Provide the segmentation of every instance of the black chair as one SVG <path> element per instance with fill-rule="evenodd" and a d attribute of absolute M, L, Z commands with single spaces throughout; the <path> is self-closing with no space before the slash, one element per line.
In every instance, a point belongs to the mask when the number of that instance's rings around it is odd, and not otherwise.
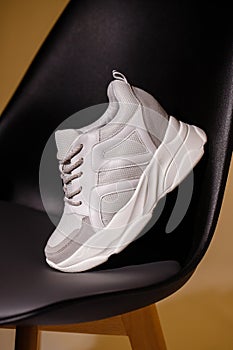
<path fill-rule="evenodd" d="M 155 308 L 150 305 L 177 291 L 191 277 L 206 251 L 213 236 L 221 205 L 232 151 L 232 64 L 230 8 L 224 2 L 220 4 L 162 0 L 152 1 L 121 1 L 105 0 L 95 1 L 84 0 L 70 2 L 46 40 L 0 119 L 1 178 L 0 197 L 1 228 L 0 263 L 0 325 L 17 327 L 16 348 L 35 350 L 38 345 L 38 329 L 56 329 L 129 335 L 133 350 L 165 349 L 165 344 L 161 334 Z M 176 199 L 177 191 L 172 192 L 167 198 L 164 209 L 159 219 L 149 232 L 134 242 L 125 250 L 94 270 L 78 274 L 66 274 L 53 270 L 46 265 L 43 254 L 43 248 L 54 227 L 44 211 L 39 192 L 38 176 L 41 154 L 49 136 L 62 121 L 78 110 L 106 101 L 106 84 L 111 78 L 111 70 L 115 68 L 125 73 L 134 86 L 141 87 L 154 95 L 169 113 L 186 122 L 196 124 L 205 130 L 208 136 L 205 155 L 194 171 L 194 189 L 190 206 L 183 220 L 171 234 L 165 234 L 165 228 Z M 75 326 L 48 327 L 52 325 L 79 324 Z M 98 321 L 110 317 L 112 319 Z"/>

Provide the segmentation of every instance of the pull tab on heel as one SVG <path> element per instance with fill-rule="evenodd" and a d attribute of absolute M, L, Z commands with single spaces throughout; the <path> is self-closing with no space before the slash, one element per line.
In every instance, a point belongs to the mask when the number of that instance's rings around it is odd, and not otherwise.
<path fill-rule="evenodd" d="M 117 79 L 118 80 L 124 81 L 125 83 L 129 83 L 128 82 L 125 76 L 120 72 L 116 70 L 113 70 L 112 72 L 113 78 Z"/>

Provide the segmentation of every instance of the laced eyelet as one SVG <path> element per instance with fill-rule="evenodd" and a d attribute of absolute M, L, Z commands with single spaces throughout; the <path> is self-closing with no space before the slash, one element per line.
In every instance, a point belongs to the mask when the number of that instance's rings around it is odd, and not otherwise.
<path fill-rule="evenodd" d="M 82 204 L 82 201 L 76 202 L 71 199 L 82 191 L 82 186 L 78 189 L 70 193 L 69 188 L 68 190 L 67 184 L 72 182 L 75 179 L 83 175 L 83 172 L 81 171 L 78 173 L 71 173 L 82 164 L 84 160 L 83 156 L 77 160 L 72 164 L 71 159 L 75 156 L 81 151 L 84 146 L 83 144 L 79 144 L 79 147 L 75 149 L 75 148 L 71 150 L 67 156 L 62 160 L 60 162 L 59 168 L 61 172 L 61 178 L 63 181 L 63 187 L 65 195 L 65 200 L 71 205 L 77 205 L 77 206 Z"/>

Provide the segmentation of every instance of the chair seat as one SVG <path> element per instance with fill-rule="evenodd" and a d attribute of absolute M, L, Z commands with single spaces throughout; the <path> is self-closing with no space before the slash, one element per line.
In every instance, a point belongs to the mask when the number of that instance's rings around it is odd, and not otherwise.
<path fill-rule="evenodd" d="M 43 314 L 51 307 L 59 308 L 62 303 L 74 303 L 75 300 L 109 294 L 135 289 L 147 287 L 161 282 L 176 274 L 181 268 L 178 262 L 174 261 L 163 261 L 103 270 L 91 271 L 83 273 L 63 273 L 52 269 L 46 264 L 43 252 L 44 247 L 49 236 L 52 232 L 54 227 L 45 213 L 21 205 L 0 201 L 1 220 L 0 277 L 1 282 L 0 293 L 0 324 L 11 323 L 33 317 Z M 83 318 L 79 315 L 79 320 Z"/>

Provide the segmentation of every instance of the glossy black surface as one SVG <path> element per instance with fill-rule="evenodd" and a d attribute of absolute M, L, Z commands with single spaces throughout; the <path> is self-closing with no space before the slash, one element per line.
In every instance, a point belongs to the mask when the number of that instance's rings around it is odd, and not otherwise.
<path fill-rule="evenodd" d="M 1 286 L 0 291 L 0 322 L 8 320 L 8 322 L 16 318 L 20 319 L 25 317 L 31 311 L 38 312 L 55 303 L 61 305 L 64 301 L 105 295 L 114 291 L 125 292 L 144 287 L 148 287 L 156 283 L 160 283 L 173 276 L 180 270 L 180 265 L 175 261 L 166 261 L 143 264 L 139 266 L 128 266 L 116 269 L 91 271 L 83 273 L 63 273 L 54 270 L 46 265 L 43 250 L 46 242 L 53 229 L 53 226 L 44 213 L 18 205 L 4 202 L 0 202 L 0 209 L 2 217 L 1 224 L 2 235 L 1 244 L 1 250 L 7 254 L 0 254 L 0 261 Z M 70 315 L 74 317 L 75 313 Z M 14 218 L 12 221 L 12 214 Z"/>

